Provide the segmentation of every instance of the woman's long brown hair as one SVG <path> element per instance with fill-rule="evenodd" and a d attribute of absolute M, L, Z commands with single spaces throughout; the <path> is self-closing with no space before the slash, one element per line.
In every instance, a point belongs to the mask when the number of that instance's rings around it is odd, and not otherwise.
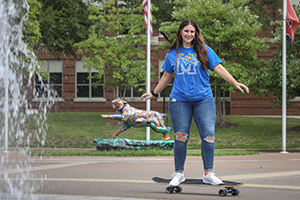
<path fill-rule="evenodd" d="M 205 47 L 205 41 L 201 33 L 199 26 L 193 20 L 187 19 L 185 20 L 183 20 L 179 27 L 177 31 L 176 38 L 169 49 L 169 50 L 176 49 L 176 54 L 178 57 L 178 51 L 182 43 L 182 39 L 181 34 L 180 34 L 184 27 L 188 25 L 192 25 L 195 29 L 195 37 L 193 41 L 192 42 L 193 48 L 195 51 L 197 55 L 197 58 L 201 64 L 201 68 L 207 71 L 209 63 L 207 56 L 207 50 Z M 177 64 L 177 58 L 176 60 L 176 66 Z"/>

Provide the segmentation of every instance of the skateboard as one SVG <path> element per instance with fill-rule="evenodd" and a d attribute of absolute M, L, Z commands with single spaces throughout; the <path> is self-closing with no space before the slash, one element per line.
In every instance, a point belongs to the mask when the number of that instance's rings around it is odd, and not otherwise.
<path fill-rule="evenodd" d="M 226 189 L 220 189 L 218 193 L 220 197 L 221 196 L 225 196 L 229 193 L 230 193 L 234 196 L 240 195 L 239 194 L 239 190 L 236 188 L 245 184 L 246 183 L 242 182 L 222 181 L 225 183 L 221 185 L 212 185 L 203 183 L 202 179 L 187 179 L 179 185 L 182 185 L 180 186 L 169 186 L 166 189 L 166 193 L 170 194 L 174 192 L 176 193 L 180 193 L 182 190 L 182 188 L 181 186 L 191 186 L 208 187 L 221 187 Z M 170 179 L 166 179 L 158 177 L 153 177 L 152 180 L 156 183 L 164 185 L 169 185 L 169 182 L 172 180 Z"/>

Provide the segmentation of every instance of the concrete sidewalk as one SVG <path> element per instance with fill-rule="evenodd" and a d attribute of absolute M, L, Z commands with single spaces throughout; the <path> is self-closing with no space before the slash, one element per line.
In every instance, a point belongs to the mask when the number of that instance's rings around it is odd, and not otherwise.
<path fill-rule="evenodd" d="M 37 156 L 30 164 L 31 176 L 27 179 L 30 183 L 34 183 L 38 186 L 35 191 L 36 195 L 32 196 L 23 194 L 20 198 L 15 197 L 6 191 L 0 195 L 0 199 L 27 200 L 27 199 L 64 200 L 106 200 L 110 199 L 114 200 L 135 200 L 158 199 L 173 200 L 173 199 L 196 200 L 200 199 L 213 200 L 220 198 L 218 195 L 219 188 L 207 187 L 183 187 L 183 192 L 179 194 L 166 194 L 165 190 L 165 186 L 153 183 L 151 179 L 155 176 L 170 178 L 174 168 L 173 157 L 127 157 L 75 156 L 43 157 Z M 218 176 L 223 180 L 238 181 L 247 183 L 239 188 L 240 194 L 237 198 L 244 200 L 253 200 L 257 199 L 272 200 L 292 200 L 299 199 L 300 189 L 299 176 L 300 178 L 300 153 L 294 153 L 285 154 L 275 153 L 263 153 L 259 155 L 241 156 L 215 156 L 215 169 Z M 185 178 L 202 178 L 202 159 L 198 156 L 188 156 L 186 163 Z M 5 173 L 14 182 L 14 178 L 22 169 L 17 163 L 18 158 L 25 158 L 16 154 L 9 156 L 12 158 L 4 163 L 12 167 L 6 170 L 0 170 L 1 174 Z M 0 181 L 0 188 L 7 188 L 5 181 Z"/>
<path fill-rule="evenodd" d="M 9 194 L 5 193 L 7 194 L 0 194 L 0 199 L 3 200 L 37 200 L 35 199 L 44 200 L 153 200 L 155 199 L 141 198 L 135 198 L 117 197 L 106 197 L 96 196 L 98 197 L 93 196 L 89 196 L 71 195 L 66 195 L 48 194 L 35 194 L 31 196 L 23 197 L 18 198 L 17 196 L 14 197 L 13 195 Z"/>
<path fill-rule="evenodd" d="M 95 148 L 30 148 L 31 151 L 68 151 L 82 151 L 86 152 L 90 151 L 94 151 L 97 149 Z M 281 149 L 216 149 L 216 151 L 250 151 L 266 153 L 279 153 L 283 150 Z M 291 148 L 287 149 L 287 152 L 292 153 L 300 153 L 300 148 Z M 189 152 L 201 151 L 201 149 L 188 149 Z M 9 149 L 12 151 L 16 151 L 16 149 Z"/>

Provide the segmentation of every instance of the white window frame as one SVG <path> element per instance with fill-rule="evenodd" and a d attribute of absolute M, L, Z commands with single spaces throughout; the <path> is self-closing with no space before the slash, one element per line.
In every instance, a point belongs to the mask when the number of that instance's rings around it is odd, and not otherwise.
<path fill-rule="evenodd" d="M 227 102 L 231 102 L 231 92 L 230 91 L 226 91 L 229 92 L 229 96 L 225 96 L 225 101 Z M 213 97 L 216 98 L 216 86 L 215 85 L 211 85 L 211 87 L 214 87 L 214 90 L 212 91 L 213 93 Z M 223 100 L 223 97 L 219 98 Z"/>
<path fill-rule="evenodd" d="M 124 98 L 127 100 L 125 101 L 132 102 L 140 102 L 143 100 L 140 100 L 140 96 L 133 96 L 134 92 L 134 88 L 132 86 L 130 89 L 130 97 L 126 96 Z M 119 98 L 123 98 L 123 95 L 124 94 L 120 94 L 119 90 L 120 92 L 119 87 L 117 91 L 117 95 Z M 144 84 L 138 84 L 138 86 L 143 86 L 144 88 L 145 89 L 146 89 L 146 85 Z"/>
<path fill-rule="evenodd" d="M 54 84 L 54 86 L 61 86 L 62 91 L 61 92 L 61 97 L 54 97 L 56 98 L 49 97 L 50 95 L 50 91 L 48 91 L 47 97 L 34 97 L 33 102 L 37 102 L 53 100 L 56 102 L 64 102 L 63 95 L 63 60 L 41 60 L 45 62 L 45 65 L 43 65 L 41 70 L 42 72 L 55 73 L 61 73 L 62 75 L 62 77 L 61 84 Z M 47 81 L 46 85 L 50 85 L 50 75 L 47 80 Z M 36 84 L 35 79 L 34 81 L 34 87 L 41 85 L 42 84 Z M 59 64 L 55 64 L 55 62 L 57 63 Z"/>
<path fill-rule="evenodd" d="M 88 73 L 88 71 L 87 69 L 83 67 L 84 63 L 84 62 L 80 60 L 76 60 L 75 69 L 76 67 L 75 74 L 75 97 L 74 102 L 106 102 L 105 94 L 105 90 L 103 87 L 103 97 L 91 97 L 92 89 L 91 77 L 89 80 L 89 97 L 77 97 L 77 85 L 78 87 L 77 80 L 77 73 Z M 92 68 L 91 71 L 91 73 L 96 72 L 98 72 L 98 70 Z M 104 78 L 105 80 L 105 76 L 103 74 Z M 104 88 L 104 84 L 100 84 L 103 85 Z"/>
<path fill-rule="evenodd" d="M 140 100 L 140 96 L 136 96 L 135 98 L 134 93 L 134 87 L 131 87 L 130 90 L 130 97 L 126 97 L 125 95 L 124 99 L 126 99 L 126 101 L 131 102 L 142 102 L 144 101 Z M 118 86 L 117 89 L 117 97 L 122 98 L 123 98 L 123 95 L 124 94 L 120 94 L 119 90 L 120 91 L 119 87 Z M 136 85 L 144 87 L 144 88 L 146 92 L 146 85 L 142 83 L 139 83 Z M 135 61 L 138 62 L 142 60 L 140 60 Z"/>

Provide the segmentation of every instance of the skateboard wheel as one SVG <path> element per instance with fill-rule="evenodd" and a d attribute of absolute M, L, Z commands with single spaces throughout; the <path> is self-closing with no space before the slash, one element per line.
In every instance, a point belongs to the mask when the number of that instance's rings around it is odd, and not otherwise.
<path fill-rule="evenodd" d="M 174 192 L 174 187 L 167 187 L 166 189 L 166 193 L 171 194 Z"/>
<path fill-rule="evenodd" d="M 225 189 L 220 189 L 219 192 L 219 196 L 224 197 L 222 196 L 227 196 L 227 190 Z"/>
<path fill-rule="evenodd" d="M 176 186 L 174 189 L 175 193 L 180 193 L 182 191 L 182 187 L 180 186 Z"/>
<path fill-rule="evenodd" d="M 232 195 L 235 196 L 239 195 L 239 190 L 237 189 L 232 189 L 231 192 Z"/>

